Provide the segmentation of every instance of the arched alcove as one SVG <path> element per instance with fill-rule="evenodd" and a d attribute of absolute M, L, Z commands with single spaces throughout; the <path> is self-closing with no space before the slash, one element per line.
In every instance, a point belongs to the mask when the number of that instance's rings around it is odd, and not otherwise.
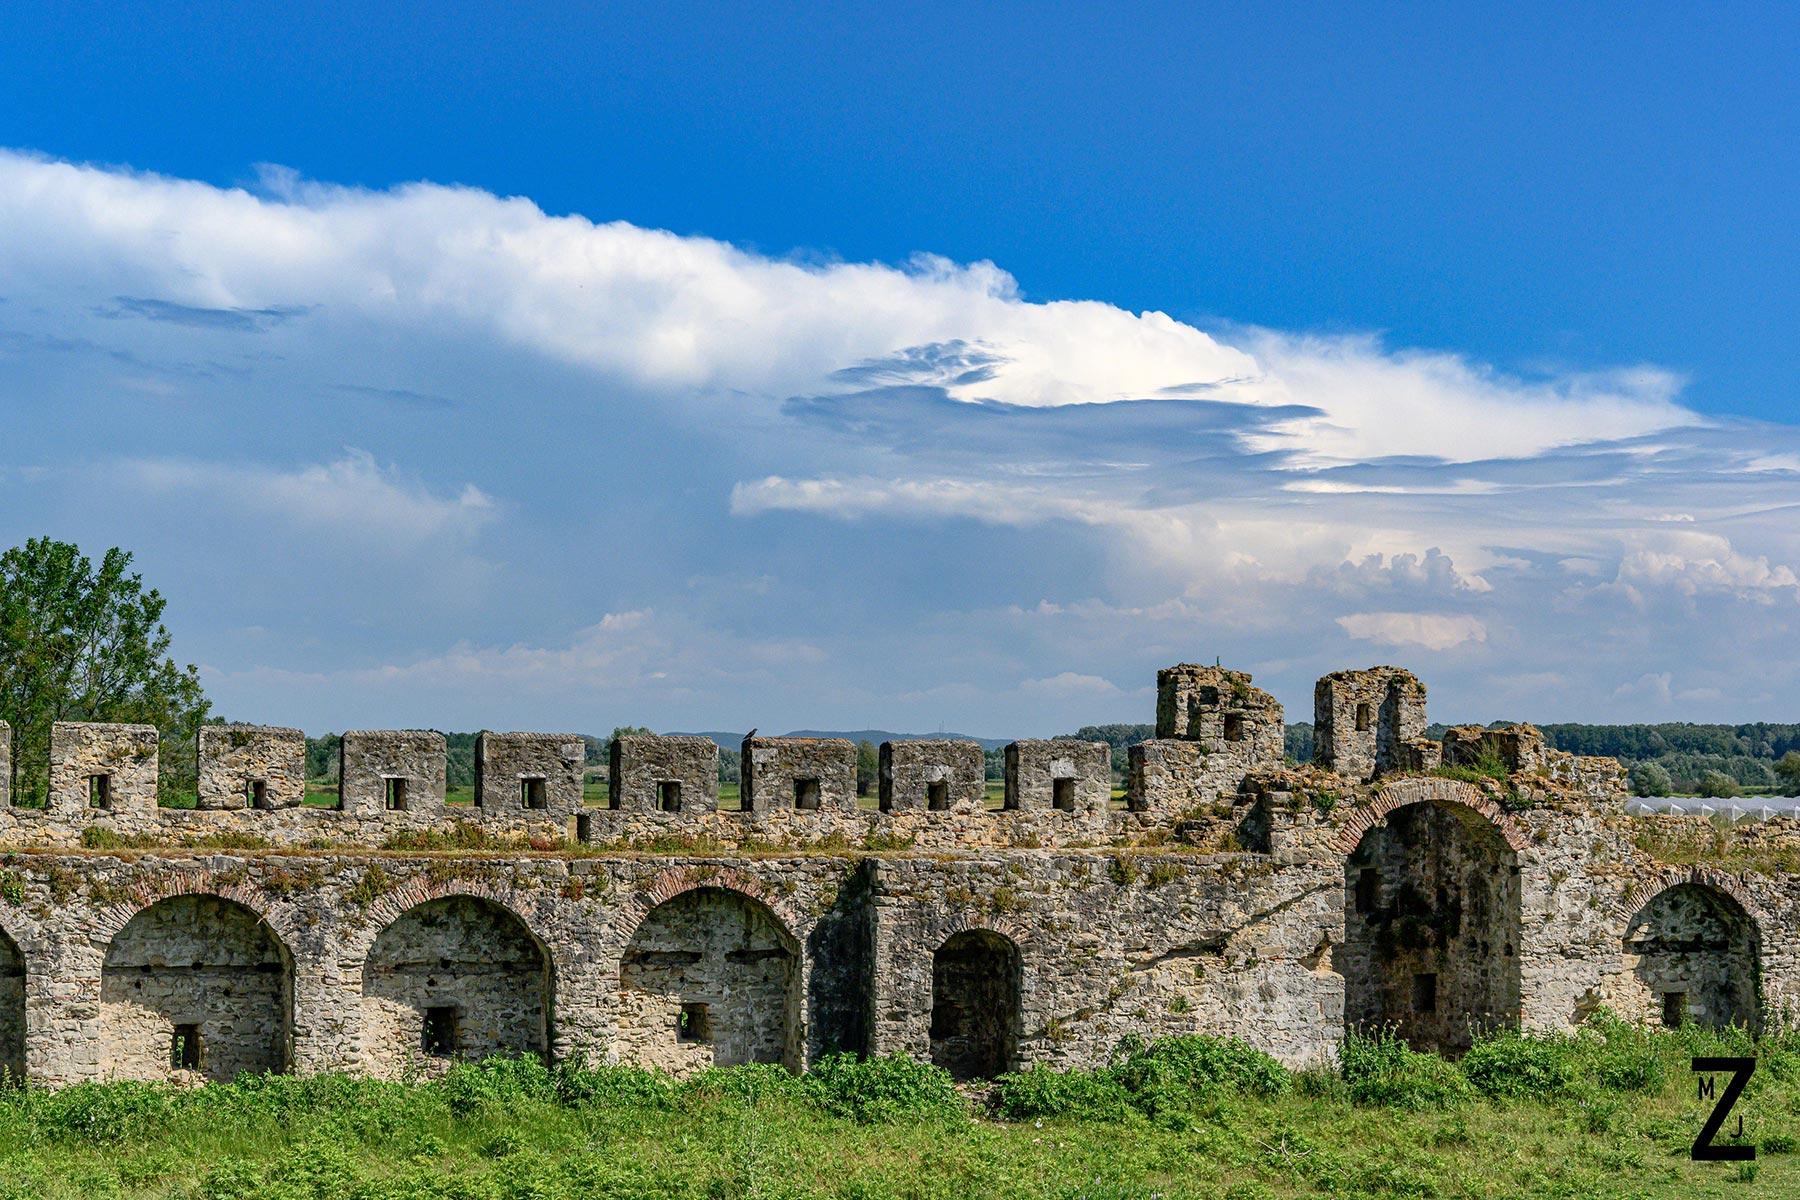
<path fill-rule="evenodd" d="M 796 942 L 767 907 L 751 897 L 727 888 L 703 887 L 682 892 L 656 906 L 637 927 L 621 958 L 615 1050 L 621 1059 L 682 1074 L 703 1067 L 774 1061 L 799 1069 L 799 957 Z"/>
<path fill-rule="evenodd" d="M 413 1066 L 477 1059 L 500 1053 L 546 1053 L 549 1043 L 550 960 L 544 948 L 515 913 L 490 899 L 454 894 L 414 905 L 383 929 L 369 951 L 362 970 L 364 1057 L 371 1072 L 392 1077 Z"/>
<path fill-rule="evenodd" d="M 213 895 L 191 894 L 166 898 L 139 911 L 110 941 L 103 961 L 101 995 L 103 1066 L 109 1077 L 137 1079 L 186 1078 L 229 1079 L 243 1072 L 280 1072 L 289 1069 L 293 971 L 287 950 L 259 915 L 242 904 Z"/>
<path fill-rule="evenodd" d="M 1338 961 L 1345 980 L 1345 1018 L 1348 1029 L 1391 1029 L 1415 1048 L 1460 1054 L 1480 1031 L 1518 1021 L 1520 1004 L 1521 889 L 1517 856 L 1504 833 L 1483 814 L 1459 803 L 1423 801 L 1397 806 L 1364 832 L 1345 864 L 1345 945 Z"/>
<path fill-rule="evenodd" d="M 1616 1002 L 1623 1017 L 1672 1026 L 1688 1021 L 1715 1029 L 1736 1024 L 1754 1030 L 1760 1025 L 1760 935 L 1755 921 L 1734 898 L 1723 891 L 1698 882 L 1684 882 L 1660 891 L 1631 916 L 1623 941 L 1624 961 L 1628 974 Z"/>
<path fill-rule="evenodd" d="M 930 1033 L 932 1061 L 959 1080 L 992 1078 L 1014 1067 L 1020 1026 L 1020 955 L 1017 945 L 1001 934 L 987 930 L 966 930 L 951 937 L 933 954 L 933 991 Z"/>

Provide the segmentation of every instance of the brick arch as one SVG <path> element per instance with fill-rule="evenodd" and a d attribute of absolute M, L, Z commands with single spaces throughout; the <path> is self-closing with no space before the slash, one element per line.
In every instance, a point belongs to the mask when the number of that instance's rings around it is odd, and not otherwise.
<path fill-rule="evenodd" d="M 1348 855 L 1355 851 L 1364 834 L 1379 824 L 1394 811 L 1417 803 L 1428 803 L 1443 807 L 1460 807 L 1480 817 L 1496 830 L 1515 853 L 1523 851 L 1529 845 L 1529 838 L 1506 811 L 1477 787 L 1464 781 L 1440 778 L 1409 778 L 1385 784 L 1368 803 L 1354 808 L 1332 841 L 1333 850 Z"/>
<path fill-rule="evenodd" d="M 291 947 L 298 931 L 271 917 L 267 893 L 234 877 L 229 882 L 221 882 L 216 872 L 185 868 L 140 879 L 125 889 L 126 898 L 107 905 L 97 905 L 91 927 L 93 939 L 103 947 L 111 942 L 136 916 L 163 901 L 184 896 L 209 896 L 237 904 L 251 913 L 270 930 L 283 956 L 292 963 Z"/>
<path fill-rule="evenodd" d="M 530 892 L 480 879 L 459 879 L 435 880 L 421 875 L 402 883 L 369 906 L 356 942 L 359 960 L 365 959 L 382 933 L 409 911 L 432 901 L 453 897 L 467 897 L 495 904 L 519 922 L 536 943 L 554 972 L 556 965 L 547 931 L 542 928 L 536 897 Z"/>
<path fill-rule="evenodd" d="M 1016 922 L 1002 918 L 985 918 L 979 914 L 960 911 L 940 922 L 937 942 L 940 947 L 954 937 L 965 932 L 988 932 L 1007 938 L 1022 952 L 1031 937 L 1030 931 L 1024 926 Z"/>
<path fill-rule="evenodd" d="M 737 893 L 757 903 L 769 912 L 782 936 L 792 941 L 797 949 L 804 944 L 799 932 L 806 923 L 789 902 L 756 876 L 732 867 L 689 866 L 666 869 L 655 876 L 648 886 L 640 888 L 630 900 L 620 905 L 614 931 L 623 943 L 628 943 L 637 929 L 655 909 L 670 900 L 692 891 L 714 889 Z"/>
<path fill-rule="evenodd" d="M 1719 892 L 1734 901 L 1753 924 L 1760 943 L 1767 946 L 1768 917 L 1735 877 L 1705 864 L 1698 864 L 1688 869 L 1669 868 L 1659 872 L 1638 885 L 1625 898 L 1616 911 L 1622 929 L 1629 928 L 1631 921 L 1649 904 L 1664 892 L 1674 887 L 1691 884 Z"/>

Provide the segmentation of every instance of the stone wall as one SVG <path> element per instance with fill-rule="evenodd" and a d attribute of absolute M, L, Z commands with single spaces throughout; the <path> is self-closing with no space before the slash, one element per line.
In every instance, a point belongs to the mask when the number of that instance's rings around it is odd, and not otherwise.
<path fill-rule="evenodd" d="M 1388 665 L 1362 670 L 1342 670 L 1323 677 L 1316 684 L 1314 702 L 1314 763 L 1349 779 L 1368 780 L 1396 770 L 1416 769 L 1421 749 L 1410 744 L 1421 741 L 1427 725 L 1425 687 L 1412 672 Z"/>
<path fill-rule="evenodd" d="M 475 815 L 486 824 L 512 825 L 521 817 L 564 828 L 584 808 L 585 744 L 580 735 L 543 733 L 499 733 L 483 731 L 476 740 L 475 763 Z"/>
<path fill-rule="evenodd" d="M 879 750 L 879 807 L 882 812 L 933 811 L 978 811 L 986 806 L 985 756 L 979 742 L 950 740 L 907 740 L 883 742 Z"/>
<path fill-rule="evenodd" d="M 1158 671 L 1157 738 L 1128 748 L 1127 803 L 1132 810 L 1169 820 L 1236 791 L 1247 773 L 1284 763 L 1285 724 L 1282 706 L 1268 693 L 1253 687 L 1250 673 L 1215 667 L 1184 664 Z"/>
<path fill-rule="evenodd" d="M 718 770 L 718 746 L 711 738 L 695 736 L 624 735 L 613 737 L 609 754 L 609 802 L 612 809 L 633 812 L 704 813 L 717 811 L 719 801 Z"/>
<path fill-rule="evenodd" d="M 741 750 L 741 795 L 744 809 L 758 813 L 788 808 L 806 811 L 847 810 L 856 809 L 856 746 L 843 739 L 749 737 L 744 738 Z"/>
<path fill-rule="evenodd" d="M 198 789 L 197 808 L 209 810 L 292 808 L 305 802 L 305 734 L 299 729 L 235 725 L 202 725 L 197 738 Z"/>
<path fill-rule="evenodd" d="M 435 816 L 443 813 L 446 791 L 446 743 L 442 734 L 428 731 L 346 731 L 340 739 L 339 808 L 360 818 L 379 820 L 401 812 Z"/>
<path fill-rule="evenodd" d="M 0 719 L 0 810 L 11 805 L 12 775 L 12 745 L 11 726 L 6 722 Z"/>
<path fill-rule="evenodd" d="M 1091 815 L 1106 813 L 1111 799 L 1111 750 L 1107 743 L 1059 739 L 1051 740 L 1020 740 L 1005 746 L 1004 808 L 1029 812 L 1055 811 Z"/>
<path fill-rule="evenodd" d="M 51 737 L 49 811 L 69 820 L 79 820 L 94 812 L 151 817 L 157 805 L 157 729 L 147 725 L 56 722 Z"/>

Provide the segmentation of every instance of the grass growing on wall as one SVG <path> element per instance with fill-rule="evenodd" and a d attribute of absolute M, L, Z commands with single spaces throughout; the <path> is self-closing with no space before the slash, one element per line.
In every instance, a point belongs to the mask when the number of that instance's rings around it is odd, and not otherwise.
<path fill-rule="evenodd" d="M 685 1083 L 633 1068 L 546 1067 L 529 1058 L 459 1066 L 438 1080 L 406 1084 L 353 1079 L 257 1077 L 190 1090 L 126 1083 L 0 1092 L 0 1197 L 179 1197 L 194 1200 L 555 1200 L 580 1197 L 1092 1198 L 1179 1197 L 1680 1197 L 1800 1194 L 1800 1037 L 1643 1031 L 1606 1019 L 1578 1037 L 1486 1039 L 1456 1065 L 1382 1039 L 1352 1039 L 1338 1068 L 1292 1073 L 1237 1042 L 1197 1036 L 1123 1045 L 1110 1066 L 1090 1072 L 1035 1069 L 1001 1080 L 985 1107 L 954 1091 L 941 1071 L 903 1059 L 831 1059 L 802 1079 L 768 1065 L 707 1072 Z M 1757 1053 L 1761 1065 L 1738 1109 L 1760 1158 L 1752 1164 L 1690 1162 L 1687 1152 L 1712 1101 L 1696 1101 L 1691 1055 Z"/>

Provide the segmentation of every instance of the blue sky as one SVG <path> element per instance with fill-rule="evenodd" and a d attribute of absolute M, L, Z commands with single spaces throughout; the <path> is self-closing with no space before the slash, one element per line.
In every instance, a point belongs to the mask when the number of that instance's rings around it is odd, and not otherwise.
<path fill-rule="evenodd" d="M 393 6 L 379 15 L 321 4 L 124 15 L 103 6 L 16 6 L 0 45 L 0 357 L 0 541 L 41 533 L 133 549 L 224 713 L 324 728 L 879 726 L 1023 735 L 1150 716 L 1154 668 L 1186 658 L 1245 666 L 1302 718 L 1315 675 L 1343 666 L 1400 660 L 1428 678 L 1444 719 L 1792 719 L 1800 681 L 1791 648 L 1800 619 L 1800 435 L 1793 426 L 1800 239 L 1795 197 L 1800 17 L 1776 6 L 1515 8 L 1504 23 L 1436 7 L 931 7 Z"/>

